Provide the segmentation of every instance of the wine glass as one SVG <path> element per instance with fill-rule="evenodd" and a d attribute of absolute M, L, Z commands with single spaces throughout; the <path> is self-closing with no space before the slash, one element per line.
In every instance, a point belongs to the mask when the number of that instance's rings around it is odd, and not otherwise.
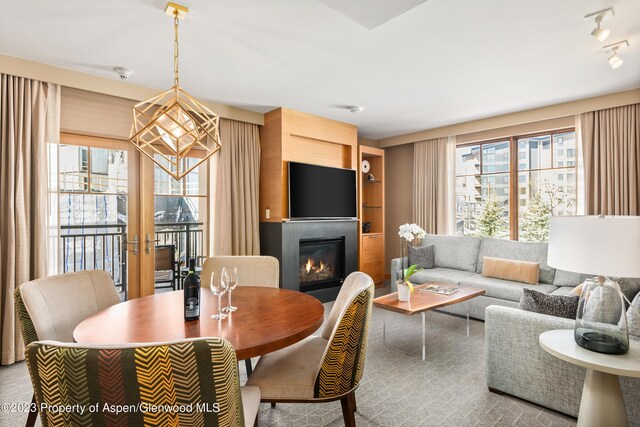
<path fill-rule="evenodd" d="M 227 315 L 222 313 L 221 303 L 221 299 L 222 295 L 226 292 L 227 288 L 227 282 L 221 279 L 220 275 L 215 272 L 212 272 L 210 283 L 210 289 L 213 295 L 218 297 L 218 313 L 211 316 L 212 319 L 219 320 L 226 319 Z"/>
<path fill-rule="evenodd" d="M 237 279 L 237 267 L 233 267 L 231 268 L 223 268 L 222 270 L 223 280 L 225 280 L 227 284 L 228 290 L 228 306 L 224 308 L 225 312 L 229 313 L 237 310 L 237 307 L 232 306 L 231 292 L 236 288 L 238 280 Z"/>

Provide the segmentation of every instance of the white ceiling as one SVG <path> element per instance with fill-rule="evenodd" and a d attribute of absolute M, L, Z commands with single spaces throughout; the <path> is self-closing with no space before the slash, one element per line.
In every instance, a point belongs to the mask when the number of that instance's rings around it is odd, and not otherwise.
<path fill-rule="evenodd" d="M 283 106 L 359 125 L 362 136 L 379 138 L 640 87 L 640 0 L 429 0 L 370 30 L 317 0 L 183 0 L 192 9 L 181 27 L 181 81 L 183 88 L 196 97 L 261 112 Z M 164 90 L 172 85 L 172 21 L 163 14 L 164 0 L 0 0 L 0 53 L 117 79 L 110 69 L 117 64 L 137 71 L 129 82 Z M 584 15 L 613 5 L 616 15 L 602 24 L 613 31 L 605 44 L 595 41 L 583 19 Z M 628 38 L 631 47 L 620 52 L 625 65 L 612 71 L 600 46 Z M 340 106 L 362 105 L 365 111 L 353 114 Z M 370 0 L 373 11 L 390 0 Z"/>

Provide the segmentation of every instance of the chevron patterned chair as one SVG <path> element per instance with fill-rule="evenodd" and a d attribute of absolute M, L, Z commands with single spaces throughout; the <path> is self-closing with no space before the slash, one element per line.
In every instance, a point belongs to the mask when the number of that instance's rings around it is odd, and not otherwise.
<path fill-rule="evenodd" d="M 368 333 L 375 284 L 367 274 L 360 272 L 354 272 L 347 277 L 334 304 L 321 336 L 311 336 L 291 346 L 261 357 L 248 380 L 247 385 L 260 387 L 263 402 L 287 402 L 291 403 L 341 401 L 345 427 L 355 426 L 355 412 L 356 408 L 355 391 L 362 377 L 365 361 Z"/>
<path fill-rule="evenodd" d="M 220 338 L 201 338 L 169 343 L 110 346 L 88 345 L 50 341 L 37 341 L 26 347 L 26 358 L 43 427 L 104 425 L 111 426 L 197 426 L 244 427 L 245 423 L 257 425 L 257 416 L 260 400 L 260 390 L 256 387 L 240 387 L 235 352 L 230 343 Z M 63 412 L 55 410 L 64 406 L 69 409 Z"/>
<path fill-rule="evenodd" d="M 17 288 L 14 295 L 16 309 L 25 346 L 37 340 L 50 340 L 64 342 L 73 342 L 73 331 L 80 322 L 89 316 L 101 310 L 121 302 L 113 280 L 107 272 L 100 270 L 89 270 L 80 272 L 62 274 L 43 278 L 24 283 Z M 34 426 L 38 412 L 30 412 L 27 421 L 26 426 Z"/>
<path fill-rule="evenodd" d="M 202 286 L 208 287 L 211 279 L 212 272 L 216 271 L 219 272 L 225 267 L 230 268 L 237 267 L 239 286 L 246 285 L 279 288 L 279 262 L 277 258 L 270 256 L 214 256 L 206 259 L 203 265 L 201 275 L 201 280 Z M 252 371 L 251 359 L 245 359 L 245 363 L 247 375 L 250 375 Z"/>

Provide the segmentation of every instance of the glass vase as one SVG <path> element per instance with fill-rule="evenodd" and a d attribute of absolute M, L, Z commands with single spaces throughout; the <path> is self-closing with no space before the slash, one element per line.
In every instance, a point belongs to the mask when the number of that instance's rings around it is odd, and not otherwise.
<path fill-rule="evenodd" d="M 629 349 L 629 340 L 624 297 L 617 283 L 609 279 L 601 276 L 587 279 L 584 283 L 578 306 L 574 335 L 576 343 L 582 347 L 596 352 L 610 354 L 626 354 Z"/>

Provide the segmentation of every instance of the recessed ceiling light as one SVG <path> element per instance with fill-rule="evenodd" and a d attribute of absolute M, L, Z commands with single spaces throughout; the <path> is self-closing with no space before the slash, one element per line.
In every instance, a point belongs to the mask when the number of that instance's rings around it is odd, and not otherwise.
<path fill-rule="evenodd" d="M 352 113 L 356 113 L 361 112 L 364 110 L 364 107 L 360 106 L 347 106 L 349 107 L 345 107 Z"/>

